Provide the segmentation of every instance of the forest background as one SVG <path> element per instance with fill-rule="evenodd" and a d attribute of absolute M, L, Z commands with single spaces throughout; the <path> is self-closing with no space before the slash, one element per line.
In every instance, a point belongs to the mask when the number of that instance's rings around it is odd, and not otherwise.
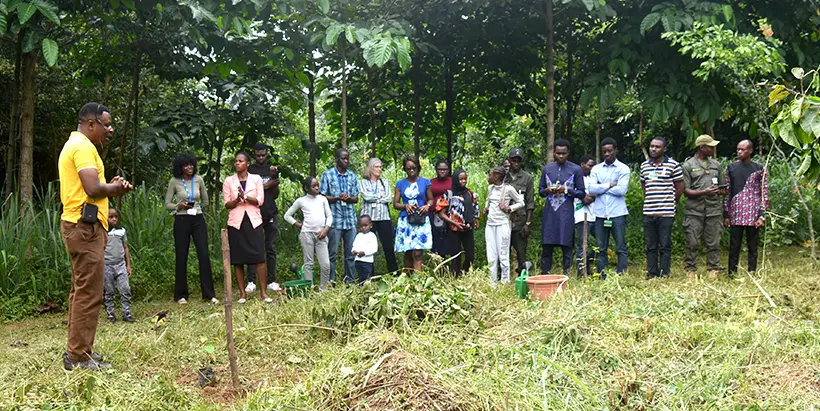
<path fill-rule="evenodd" d="M 571 140 L 573 161 L 585 153 L 597 156 L 601 137 L 615 137 L 620 143 L 620 159 L 634 167 L 645 159 L 648 140 L 657 135 L 670 138 L 668 154 L 681 161 L 692 154 L 694 137 L 705 132 L 721 140 L 717 155 L 729 162 L 737 142 L 748 137 L 757 143 L 758 160 L 769 165 L 772 207 L 765 237 L 766 245 L 799 246 L 793 252 L 814 254 L 813 229 L 820 211 L 816 185 L 820 173 L 818 77 L 812 69 L 820 64 L 820 9 L 816 1 L 790 0 L 773 1 L 503 0 L 402 0 L 104 1 L 1 0 L 0 11 L 0 86 L 6 96 L 0 104 L 0 157 L 3 163 L 3 206 L 0 221 L 0 320 L 17 319 L 35 312 L 42 303 L 65 304 L 70 270 L 57 225 L 60 213 L 56 163 L 62 145 L 76 125 L 77 110 L 88 100 L 109 105 L 118 131 L 101 152 L 109 177 L 120 174 L 140 186 L 137 192 L 122 198 L 123 219 L 134 255 L 136 299 L 168 298 L 173 275 L 171 220 L 161 205 L 173 158 L 183 152 L 195 154 L 213 200 L 208 215 L 212 259 L 221 259 L 217 233 L 227 219 L 217 193 L 237 151 L 265 142 L 285 177 L 280 210 L 301 194 L 298 178 L 330 168 L 335 147 L 348 146 L 356 172 L 374 155 L 387 161 L 391 182 L 401 178 L 394 166 L 405 154 L 422 156 L 425 176 L 432 177 L 432 160 L 443 157 L 469 170 L 471 186 L 481 193 L 488 167 L 498 165 L 511 147 L 524 147 L 527 168 L 537 179 L 557 137 Z M 631 211 L 628 238 L 631 259 L 641 260 L 643 245 L 640 221 L 641 194 L 635 177 L 627 200 Z M 279 277 L 289 279 L 286 266 L 299 262 L 294 230 L 282 230 Z M 674 229 L 676 253 L 683 245 L 679 222 Z M 535 261 L 538 249 L 532 244 L 529 258 Z"/>

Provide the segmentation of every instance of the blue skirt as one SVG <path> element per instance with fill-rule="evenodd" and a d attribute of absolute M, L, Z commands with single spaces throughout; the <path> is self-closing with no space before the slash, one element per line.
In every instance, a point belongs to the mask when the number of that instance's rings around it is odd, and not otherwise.
<path fill-rule="evenodd" d="M 404 252 L 412 250 L 428 250 L 432 249 L 433 238 L 429 216 L 425 218 L 425 224 L 416 226 L 409 224 L 406 216 L 399 216 L 396 232 L 396 239 L 394 249 L 395 252 Z"/>

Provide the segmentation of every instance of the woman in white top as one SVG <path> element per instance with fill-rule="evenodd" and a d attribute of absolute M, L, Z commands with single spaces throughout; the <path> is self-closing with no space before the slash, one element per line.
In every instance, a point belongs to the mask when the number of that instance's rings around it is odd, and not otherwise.
<path fill-rule="evenodd" d="M 503 167 L 496 167 L 491 170 L 488 177 L 489 187 L 484 212 L 487 217 L 487 224 L 485 231 L 487 258 L 490 269 L 490 278 L 493 284 L 497 283 L 499 267 L 501 272 L 501 283 L 507 283 L 510 279 L 510 266 L 509 257 L 511 230 L 509 215 L 524 206 L 523 199 L 514 187 L 503 183 L 506 172 Z"/>
<path fill-rule="evenodd" d="M 289 223 L 301 229 L 299 236 L 300 242 L 303 250 L 304 274 L 305 279 L 313 280 L 314 253 L 320 266 L 320 290 L 326 290 L 330 279 L 330 263 L 328 251 L 328 240 L 327 236 L 333 221 L 332 212 L 326 197 L 320 194 L 320 183 L 315 177 L 308 177 L 303 182 L 304 196 L 297 199 L 284 215 L 284 219 Z M 303 216 L 303 221 L 299 222 L 292 216 L 301 209 Z"/>
<path fill-rule="evenodd" d="M 371 158 L 362 173 L 362 178 L 359 182 L 360 193 L 363 201 L 360 214 L 362 216 L 366 215 L 370 217 L 373 224 L 373 231 L 378 237 L 384 251 L 388 272 L 397 272 L 398 268 L 394 250 L 394 244 L 395 232 L 388 205 L 394 201 L 389 180 L 381 177 L 383 164 L 379 158 Z"/>

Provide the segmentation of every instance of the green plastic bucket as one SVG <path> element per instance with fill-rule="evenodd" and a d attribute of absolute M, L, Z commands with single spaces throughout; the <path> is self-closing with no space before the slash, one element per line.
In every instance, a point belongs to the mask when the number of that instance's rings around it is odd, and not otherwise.
<path fill-rule="evenodd" d="M 284 283 L 285 292 L 288 298 L 301 297 L 307 298 L 309 294 L 310 289 L 314 283 L 310 280 L 294 280 L 292 281 L 288 281 Z"/>

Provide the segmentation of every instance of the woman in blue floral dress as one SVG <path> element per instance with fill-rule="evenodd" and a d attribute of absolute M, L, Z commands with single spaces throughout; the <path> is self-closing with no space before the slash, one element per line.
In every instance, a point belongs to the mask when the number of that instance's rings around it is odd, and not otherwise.
<path fill-rule="evenodd" d="M 404 252 L 404 267 L 418 271 L 422 269 L 424 258 L 424 250 L 432 249 L 432 233 L 430 220 L 428 214 L 433 198 L 431 187 L 431 183 L 428 179 L 419 176 L 421 168 L 418 159 L 413 156 L 408 156 L 403 159 L 403 167 L 408 177 L 396 183 L 394 194 L 393 207 L 400 212 L 396 231 L 395 252 Z"/>

